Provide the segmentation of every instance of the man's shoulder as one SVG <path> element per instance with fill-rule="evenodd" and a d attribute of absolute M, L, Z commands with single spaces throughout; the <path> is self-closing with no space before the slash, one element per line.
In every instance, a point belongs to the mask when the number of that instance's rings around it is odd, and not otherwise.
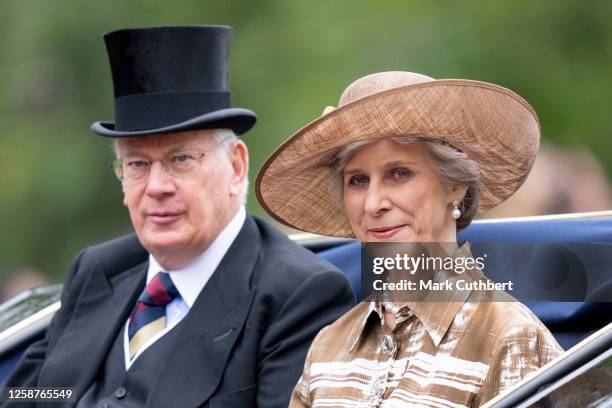
<path fill-rule="evenodd" d="M 292 241 L 283 233 L 268 223 L 256 217 L 253 217 L 258 227 L 261 237 L 261 253 L 259 261 L 259 265 L 263 273 L 268 277 L 276 275 L 291 279 L 291 277 L 304 279 L 310 276 L 325 272 L 332 272 L 342 274 L 334 265 L 319 257 L 309 250 L 299 245 Z"/>
<path fill-rule="evenodd" d="M 253 284 L 258 287 L 258 292 L 264 296 L 271 296 L 278 299 L 284 299 L 298 293 L 302 294 L 320 292 L 322 287 L 340 292 L 345 290 L 352 291 L 347 278 L 337 267 L 304 248 L 293 242 L 283 233 L 263 220 L 254 217 L 261 239 L 260 252 L 253 275 Z"/>
<path fill-rule="evenodd" d="M 140 264 L 148 259 L 148 252 L 143 248 L 135 234 L 129 234 L 85 248 L 81 253 L 79 263 L 81 265 L 97 265 L 109 272 L 126 270 Z"/>

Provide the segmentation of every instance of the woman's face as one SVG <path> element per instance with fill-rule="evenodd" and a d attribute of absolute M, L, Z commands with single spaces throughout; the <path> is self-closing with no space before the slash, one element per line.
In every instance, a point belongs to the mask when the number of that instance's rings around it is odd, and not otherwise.
<path fill-rule="evenodd" d="M 451 188 L 444 183 L 430 163 L 428 155 L 422 143 L 405 145 L 386 138 L 360 148 L 350 157 L 343 173 L 343 189 L 345 210 L 355 236 L 362 242 L 456 242 L 456 223 L 451 214 L 453 200 L 460 201 L 465 194 L 467 188 Z"/>

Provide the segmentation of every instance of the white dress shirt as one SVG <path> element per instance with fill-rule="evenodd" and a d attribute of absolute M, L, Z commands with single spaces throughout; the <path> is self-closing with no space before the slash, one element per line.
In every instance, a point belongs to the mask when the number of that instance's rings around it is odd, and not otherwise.
<path fill-rule="evenodd" d="M 149 255 L 149 264 L 146 281 L 147 285 L 153 279 L 158 272 L 169 273 L 172 280 L 180 295 L 166 306 L 166 328 L 142 345 L 131 360 L 129 356 L 129 341 L 128 332 L 129 316 L 125 325 L 124 336 L 124 346 L 125 366 L 127 371 L 135 360 L 152 344 L 170 330 L 186 316 L 200 293 L 220 263 L 242 227 L 246 217 L 246 210 L 242 205 L 236 214 L 207 249 L 199 256 L 183 268 L 173 271 L 167 271 L 162 268 L 152 255 Z"/>

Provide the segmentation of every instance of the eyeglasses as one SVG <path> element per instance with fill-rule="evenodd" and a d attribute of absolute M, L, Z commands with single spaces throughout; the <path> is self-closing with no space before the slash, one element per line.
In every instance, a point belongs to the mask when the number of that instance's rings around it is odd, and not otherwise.
<path fill-rule="evenodd" d="M 225 139 L 206 150 L 181 150 L 170 154 L 163 158 L 154 160 L 136 156 L 128 158 L 117 158 L 110 164 L 116 176 L 121 182 L 133 184 L 146 180 L 155 161 L 159 161 L 168 174 L 174 177 L 180 178 L 188 176 L 196 172 L 200 167 L 203 158 L 215 148 L 229 139 Z"/>

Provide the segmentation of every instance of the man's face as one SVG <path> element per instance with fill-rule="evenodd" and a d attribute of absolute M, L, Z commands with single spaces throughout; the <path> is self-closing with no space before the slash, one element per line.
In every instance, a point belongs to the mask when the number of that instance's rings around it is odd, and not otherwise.
<path fill-rule="evenodd" d="M 220 145 L 210 130 L 201 130 L 139 137 L 122 138 L 117 140 L 117 154 L 126 163 L 137 164 L 153 160 L 146 177 L 140 181 L 131 181 L 125 176 L 123 182 L 124 204 L 129 210 L 132 223 L 141 243 L 165 269 L 176 269 L 184 266 L 208 248 L 232 217 L 241 204 L 240 194 L 248 165 L 248 155 L 245 144 L 226 142 Z M 158 159 L 163 159 L 167 166 L 173 161 L 181 161 L 186 153 L 195 153 L 198 158 L 205 152 L 195 169 L 187 174 L 170 174 Z"/>

